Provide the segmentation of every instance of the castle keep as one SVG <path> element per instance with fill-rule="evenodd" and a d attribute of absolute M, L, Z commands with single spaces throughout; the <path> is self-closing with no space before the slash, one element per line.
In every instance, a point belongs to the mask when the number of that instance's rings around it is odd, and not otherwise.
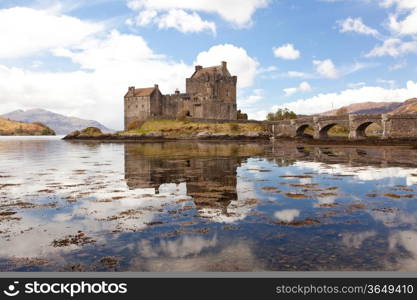
<path fill-rule="evenodd" d="M 129 87 L 128 91 L 124 98 L 124 122 L 125 130 L 127 130 L 128 125 L 135 121 L 142 121 L 156 117 L 161 118 L 174 118 L 180 116 L 187 116 L 195 118 L 233 120 L 237 120 L 236 99 L 236 90 L 237 76 L 232 76 L 227 69 L 227 62 L 222 62 L 220 66 L 207 67 L 195 66 L 195 71 L 191 77 L 186 79 L 186 92 L 181 94 L 178 90 L 173 94 L 162 95 L 157 85 L 150 88 L 141 88 Z"/>

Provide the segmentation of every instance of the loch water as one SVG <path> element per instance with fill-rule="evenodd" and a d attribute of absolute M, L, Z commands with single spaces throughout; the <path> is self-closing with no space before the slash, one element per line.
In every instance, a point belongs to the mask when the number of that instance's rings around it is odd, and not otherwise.
<path fill-rule="evenodd" d="M 410 147 L 332 146 L 317 146 L 277 140 L 273 142 L 167 142 L 127 143 L 69 142 L 56 137 L 0 137 L 0 271 L 291 271 L 417 271 L 417 150 Z"/>

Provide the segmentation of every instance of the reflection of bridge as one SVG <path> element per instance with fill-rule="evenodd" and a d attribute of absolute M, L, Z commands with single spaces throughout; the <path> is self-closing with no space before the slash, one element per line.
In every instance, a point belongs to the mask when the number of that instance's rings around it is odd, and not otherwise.
<path fill-rule="evenodd" d="M 335 146 L 320 146 L 300 144 L 293 142 L 274 142 L 272 152 L 274 160 L 279 162 L 284 165 L 288 162 L 302 161 L 305 162 L 316 162 L 328 164 L 340 164 L 348 166 L 361 166 L 386 167 L 394 167 L 417 168 L 417 163 L 416 150 L 404 147 L 386 147 L 364 146 L 357 147 Z"/>
<path fill-rule="evenodd" d="M 385 139 L 394 138 L 417 138 L 417 116 L 413 115 L 372 114 L 359 115 L 353 114 L 349 115 L 310 117 L 273 122 L 268 122 L 269 127 L 274 137 L 295 137 L 304 135 L 304 131 L 309 127 L 313 128 L 314 132 L 313 136 L 315 139 L 326 138 L 329 129 L 336 125 L 342 126 L 348 129 L 350 139 L 366 138 L 365 129 L 372 124 L 376 124 L 380 126 L 382 130 L 381 138 Z"/>

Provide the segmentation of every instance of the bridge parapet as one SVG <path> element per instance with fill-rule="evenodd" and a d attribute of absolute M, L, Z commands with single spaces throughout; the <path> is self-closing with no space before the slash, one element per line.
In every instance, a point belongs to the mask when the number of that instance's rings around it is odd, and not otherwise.
<path fill-rule="evenodd" d="M 347 115 L 343 115 L 325 116 L 321 116 L 315 117 L 316 122 L 336 121 L 344 121 L 349 120 L 349 115 L 345 114 Z"/>
<path fill-rule="evenodd" d="M 417 119 L 417 116 L 412 114 L 383 114 L 384 118 L 388 120 L 391 119 Z"/>
<path fill-rule="evenodd" d="M 301 124 L 314 123 L 315 121 L 315 117 L 305 117 L 301 118 L 293 119 L 291 120 L 293 124 Z"/>
<path fill-rule="evenodd" d="M 353 121 L 355 120 L 372 119 L 382 119 L 382 116 L 384 115 L 378 114 L 349 114 L 349 120 Z"/>

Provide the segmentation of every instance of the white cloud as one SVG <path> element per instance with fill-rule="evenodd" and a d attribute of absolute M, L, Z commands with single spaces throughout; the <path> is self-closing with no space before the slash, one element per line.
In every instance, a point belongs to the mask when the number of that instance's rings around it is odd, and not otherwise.
<path fill-rule="evenodd" d="M 69 47 L 78 44 L 94 34 L 103 30 L 104 26 L 100 24 L 87 22 L 73 17 L 62 15 L 55 15 L 51 10 L 39 10 L 23 7 L 13 7 L 15 8 L 4 9 L 0 10 L 0 46 L 0 58 L 23 57 L 59 47 Z"/>
<path fill-rule="evenodd" d="M 412 35 L 417 34 L 417 2 L 410 0 L 384 0 L 380 5 L 384 7 L 388 7 L 395 6 L 397 11 L 393 14 L 390 14 L 388 22 L 389 29 L 396 34 L 403 35 Z"/>
<path fill-rule="evenodd" d="M 155 24 L 161 29 L 173 28 L 183 33 L 191 33 L 205 31 L 207 30 L 212 32 L 214 35 L 216 32 L 216 27 L 215 23 L 204 20 L 196 13 L 188 13 L 181 9 L 170 9 L 167 13 L 159 14 L 154 10 L 147 10 L 141 11 L 135 20 L 128 19 L 128 25 L 132 25 L 135 24 L 139 26 L 145 26 L 151 24 Z"/>
<path fill-rule="evenodd" d="M 364 24 L 361 18 L 353 18 L 349 17 L 349 18 L 342 20 L 340 20 L 337 22 L 339 26 L 339 31 L 344 33 L 347 32 L 355 32 L 361 34 L 367 35 L 371 35 L 377 37 L 379 36 L 379 32 L 375 29 L 371 28 Z"/>
<path fill-rule="evenodd" d="M 299 114 L 312 114 L 324 112 L 332 109 L 336 109 L 354 103 L 366 102 L 370 101 L 377 102 L 400 102 L 413 97 L 417 94 L 417 82 L 408 81 L 405 88 L 391 89 L 387 89 L 382 87 L 372 86 L 366 86 L 356 89 L 349 89 L 336 93 L 319 94 L 319 95 L 309 98 L 286 103 L 278 106 L 273 106 L 274 111 L 279 108 L 287 108 Z"/>
<path fill-rule="evenodd" d="M 252 24 L 252 17 L 257 9 L 265 7 L 269 4 L 269 0 L 248 0 L 244 1 L 236 0 L 230 0 L 226 1 L 220 0 L 195 0 L 191 1 L 183 0 L 130 0 L 127 5 L 132 9 L 138 11 L 144 10 L 167 11 L 173 9 L 178 9 L 203 12 L 208 13 L 215 13 L 221 16 L 225 20 L 239 28 L 249 26 Z"/>
<path fill-rule="evenodd" d="M 244 98 L 239 98 L 238 100 L 238 104 L 239 108 L 246 109 L 244 108 L 252 107 L 253 105 L 258 103 L 263 99 L 264 95 L 264 90 L 262 89 L 255 89 L 252 94 Z"/>
<path fill-rule="evenodd" d="M 144 26 L 148 25 L 152 23 L 155 17 L 157 17 L 157 11 L 153 10 L 143 10 L 145 11 L 141 11 L 134 22 L 129 21 L 129 23 L 133 23 L 128 25 L 131 25 L 135 23 L 139 26 Z"/>
<path fill-rule="evenodd" d="M 194 13 L 190 14 L 184 11 L 185 10 L 176 9 L 174 10 L 170 10 L 167 14 L 163 15 L 159 18 L 158 23 L 159 28 L 174 28 L 181 32 L 185 33 L 190 32 L 198 32 L 206 30 L 210 30 L 214 35 L 216 32 L 216 25 L 212 22 L 202 20 L 200 16 L 194 12 Z"/>
<path fill-rule="evenodd" d="M 91 39 L 88 41 L 79 45 L 73 49 L 64 48 L 60 48 L 53 51 L 56 56 L 68 57 L 74 62 L 80 65 L 84 69 L 91 69 L 93 70 L 117 67 L 119 69 L 126 67 L 130 64 L 146 61 L 155 61 L 158 59 L 163 59 L 165 56 L 155 54 L 148 46 L 145 40 L 141 36 L 122 34 L 115 30 L 114 30 L 104 39 Z"/>
<path fill-rule="evenodd" d="M 300 51 L 294 48 L 295 47 L 291 44 L 286 44 L 279 47 L 275 47 L 273 48 L 273 52 L 276 57 L 288 60 L 294 60 L 299 58 L 300 56 Z"/>
<path fill-rule="evenodd" d="M 238 75 L 238 87 L 243 88 L 251 86 L 254 82 L 258 67 L 259 63 L 253 58 L 249 56 L 244 48 L 237 47 L 233 45 L 229 44 L 225 44 L 221 45 L 217 45 L 210 48 L 209 50 L 198 53 L 195 64 L 205 66 L 219 65 L 221 61 L 228 61 L 228 69 L 232 75 Z"/>
<path fill-rule="evenodd" d="M 298 92 L 304 92 L 311 91 L 312 89 L 311 85 L 307 82 L 305 81 L 301 83 L 299 83 L 301 84 L 297 87 L 283 89 L 283 90 L 287 96 L 289 96 Z"/>
<path fill-rule="evenodd" d="M 320 74 L 322 76 L 328 78 L 334 79 L 339 77 L 339 73 L 331 59 L 327 59 L 322 61 L 320 60 L 314 60 L 313 63 L 314 64 L 316 68 L 316 72 Z"/>
<path fill-rule="evenodd" d="M 367 52 L 366 57 L 375 57 L 387 56 L 397 57 L 409 53 L 417 53 L 417 41 L 413 41 L 405 42 L 399 39 L 395 38 L 391 38 L 384 41 L 382 45 L 377 46 L 368 53 Z"/>
<path fill-rule="evenodd" d="M 237 98 L 237 103 L 238 109 L 241 109 L 243 113 L 247 113 L 249 119 L 258 120 L 264 120 L 268 112 L 260 108 L 262 106 L 262 102 L 265 98 L 265 91 L 262 89 L 253 89 L 250 93 L 245 89 L 239 91 L 239 94 Z"/>

